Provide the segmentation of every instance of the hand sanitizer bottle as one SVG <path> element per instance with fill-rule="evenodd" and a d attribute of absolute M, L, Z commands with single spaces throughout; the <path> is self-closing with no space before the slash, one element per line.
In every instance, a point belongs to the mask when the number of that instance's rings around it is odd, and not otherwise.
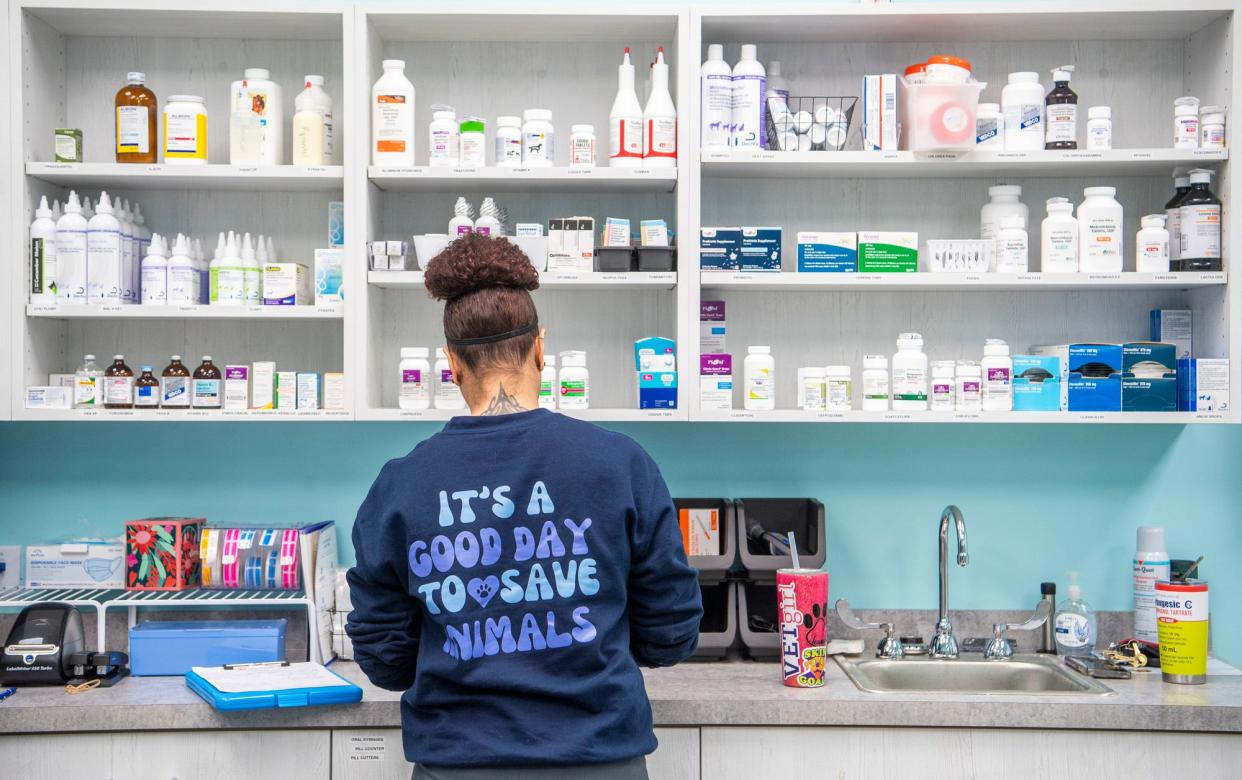
<path fill-rule="evenodd" d="M 1067 589 L 1067 598 L 1059 605 L 1055 618 L 1055 639 L 1058 655 L 1065 656 L 1089 656 L 1094 652 L 1097 632 L 1097 618 L 1089 604 L 1082 600 L 1081 589 L 1077 582 L 1078 572 L 1073 571 L 1069 572 L 1071 583 Z"/>

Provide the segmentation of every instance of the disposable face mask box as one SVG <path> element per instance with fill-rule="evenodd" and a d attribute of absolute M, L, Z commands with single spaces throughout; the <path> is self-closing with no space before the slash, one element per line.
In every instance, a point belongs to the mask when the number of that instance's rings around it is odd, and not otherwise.
<path fill-rule="evenodd" d="M 1103 412 L 1121 412 L 1121 387 L 1122 349 L 1120 344 L 1070 344 L 1068 348 L 1068 411 Z"/>
<path fill-rule="evenodd" d="M 864 75 L 863 86 L 863 149 L 871 151 L 889 151 L 897 149 L 897 79 L 896 74 Z"/>
<path fill-rule="evenodd" d="M 62 587 L 121 589 L 125 587 L 125 547 L 122 543 L 75 543 L 55 545 L 35 545 L 26 547 L 26 585 L 31 588 Z"/>
<path fill-rule="evenodd" d="M 268 263 L 263 266 L 263 305 L 308 305 L 314 302 L 311 292 L 309 271 L 305 265 L 294 263 Z"/>
<path fill-rule="evenodd" d="M 700 359 L 700 408 L 709 411 L 728 411 L 733 409 L 733 389 L 731 363 L 731 354 L 701 354 Z"/>
<path fill-rule="evenodd" d="M 739 270 L 741 266 L 740 261 L 742 237 L 740 228 L 728 227 L 705 227 L 700 229 L 700 266 L 702 270 Z"/>
<path fill-rule="evenodd" d="M 741 227 L 740 268 L 744 271 L 781 271 L 782 228 L 778 227 Z"/>
<path fill-rule="evenodd" d="M 797 271 L 802 272 L 825 272 L 848 273 L 856 271 L 858 264 L 857 233 L 827 232 L 798 232 L 797 237 Z"/>
<path fill-rule="evenodd" d="M 315 266 L 315 300 L 317 305 L 331 305 L 343 301 L 342 280 L 344 257 L 344 249 L 316 249 L 314 262 Z"/>
<path fill-rule="evenodd" d="M 1068 379 L 1069 375 L 1068 354 L 1068 345 L 1048 345 L 1046 346 L 1036 346 L 1031 348 L 1032 355 L 1056 358 L 1057 366 L 1055 373 L 1059 379 L 1059 389 L 1060 393 L 1059 410 L 1064 411 L 1068 410 Z"/>
<path fill-rule="evenodd" d="M 1122 344 L 1122 411 L 1166 412 L 1176 410 L 1177 382 L 1175 346 L 1171 344 L 1151 342 L 1134 342 Z"/>
<path fill-rule="evenodd" d="M 715 300 L 702 300 L 700 304 L 700 354 L 718 354 L 726 351 L 726 337 L 727 333 L 725 301 Z"/>
<path fill-rule="evenodd" d="M 1053 356 L 1027 355 L 1014 355 L 1012 359 L 1013 364 L 1012 393 L 1014 411 L 1061 411 L 1061 394 L 1062 377 L 1059 357 Z"/>
<path fill-rule="evenodd" d="M 918 269 L 918 234 L 914 232 L 859 232 L 857 236 L 858 258 L 858 272 L 863 273 L 915 273 Z"/>
<path fill-rule="evenodd" d="M 1193 354 L 1193 345 L 1192 332 L 1193 320 L 1191 310 L 1158 309 L 1150 311 L 1151 325 L 1149 337 L 1151 341 L 1172 344 L 1176 347 L 1176 359 L 1190 358 Z"/>
<path fill-rule="evenodd" d="M 1230 379 L 1228 359 L 1185 358 L 1178 361 L 1177 377 L 1178 389 L 1178 411 L 1208 411 L 1223 412 L 1229 410 Z"/>

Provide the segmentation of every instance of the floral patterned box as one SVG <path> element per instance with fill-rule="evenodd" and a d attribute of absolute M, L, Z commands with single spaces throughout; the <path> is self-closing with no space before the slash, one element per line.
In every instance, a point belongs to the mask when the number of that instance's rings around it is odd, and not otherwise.
<path fill-rule="evenodd" d="M 140 520 L 127 521 L 125 529 L 126 551 L 126 589 L 131 590 L 155 590 L 166 591 L 198 588 L 201 584 L 200 538 L 205 518 L 149 518 Z"/>

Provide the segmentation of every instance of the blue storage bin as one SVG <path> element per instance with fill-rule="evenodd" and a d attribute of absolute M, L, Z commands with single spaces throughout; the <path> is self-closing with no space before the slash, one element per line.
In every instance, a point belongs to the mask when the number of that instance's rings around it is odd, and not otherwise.
<path fill-rule="evenodd" d="M 220 666 L 226 664 L 284 661 L 287 619 L 276 620 L 198 621 L 146 621 L 135 626 L 129 630 L 129 649 L 131 673 L 136 676 L 182 676 L 196 666 Z"/>

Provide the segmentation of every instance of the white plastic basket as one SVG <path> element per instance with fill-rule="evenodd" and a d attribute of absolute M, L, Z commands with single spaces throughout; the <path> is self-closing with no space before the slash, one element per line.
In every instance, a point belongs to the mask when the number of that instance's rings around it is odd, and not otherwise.
<path fill-rule="evenodd" d="M 939 273 L 943 272 L 980 273 L 986 272 L 992 267 L 995 250 L 995 241 L 974 239 L 966 240 L 927 240 L 926 245 L 927 270 Z"/>

